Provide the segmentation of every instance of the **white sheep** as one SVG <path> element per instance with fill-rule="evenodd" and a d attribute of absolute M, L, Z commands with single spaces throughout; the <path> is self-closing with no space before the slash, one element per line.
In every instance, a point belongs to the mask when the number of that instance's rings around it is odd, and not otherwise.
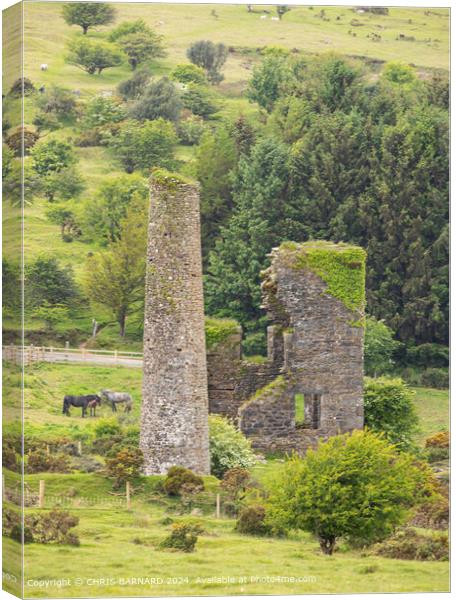
<path fill-rule="evenodd" d="M 43 63 L 43 64 L 40 65 L 40 70 L 43 71 L 47 71 L 48 69 L 48 64 Z"/>

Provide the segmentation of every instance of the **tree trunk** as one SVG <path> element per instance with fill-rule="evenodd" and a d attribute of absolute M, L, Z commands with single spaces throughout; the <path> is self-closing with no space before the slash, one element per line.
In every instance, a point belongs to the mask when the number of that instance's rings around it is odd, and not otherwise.
<path fill-rule="evenodd" d="M 119 311 L 118 316 L 118 321 L 120 329 L 120 337 L 124 338 L 125 336 L 126 322 L 127 309 L 126 307 L 122 307 Z"/>
<path fill-rule="evenodd" d="M 137 66 L 138 63 L 136 59 L 132 58 L 129 59 L 129 64 L 130 64 L 133 71 L 136 70 Z"/>
<path fill-rule="evenodd" d="M 336 540 L 335 536 L 321 537 L 320 535 L 319 539 L 320 547 L 323 553 L 327 555 L 332 555 L 334 551 Z"/>
<path fill-rule="evenodd" d="M 85 35 L 86 35 L 89 27 L 89 25 L 82 25 L 83 33 Z"/>

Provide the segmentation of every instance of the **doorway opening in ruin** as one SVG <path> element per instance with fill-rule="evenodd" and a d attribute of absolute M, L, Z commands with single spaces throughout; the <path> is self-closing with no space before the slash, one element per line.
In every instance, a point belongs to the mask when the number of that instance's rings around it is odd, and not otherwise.
<path fill-rule="evenodd" d="M 295 413 L 295 427 L 297 428 L 320 429 L 321 413 L 321 394 L 315 393 L 298 393 L 294 395 Z"/>

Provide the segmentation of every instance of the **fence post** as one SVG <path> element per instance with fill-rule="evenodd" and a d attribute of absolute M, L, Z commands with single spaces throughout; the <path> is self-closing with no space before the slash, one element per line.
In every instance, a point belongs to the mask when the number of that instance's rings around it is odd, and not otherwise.
<path fill-rule="evenodd" d="M 219 519 L 220 519 L 220 494 L 217 493 L 216 498 L 216 518 Z"/>
<path fill-rule="evenodd" d="M 82 442 L 80 441 L 78 441 L 77 446 L 78 455 L 81 456 L 82 454 Z"/>
<path fill-rule="evenodd" d="M 131 490 L 130 483 L 128 480 L 126 483 L 126 500 L 127 510 L 131 510 Z"/>
<path fill-rule="evenodd" d="M 44 508 L 45 498 L 45 480 L 40 480 L 39 483 L 39 508 Z"/>

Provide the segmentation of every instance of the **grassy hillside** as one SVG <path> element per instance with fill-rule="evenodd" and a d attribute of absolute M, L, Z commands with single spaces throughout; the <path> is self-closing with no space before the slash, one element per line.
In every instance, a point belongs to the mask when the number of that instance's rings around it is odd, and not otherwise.
<path fill-rule="evenodd" d="M 169 47 L 168 59 L 159 62 L 162 71 L 179 62 L 186 62 L 185 52 L 190 43 L 198 39 L 206 39 L 232 46 L 252 48 L 273 45 L 319 53 L 330 50 L 347 55 L 362 56 L 385 61 L 398 59 L 424 67 L 448 69 L 449 59 L 449 9 L 391 8 L 387 16 L 355 12 L 349 7 L 324 7 L 324 16 L 319 7 L 293 7 L 280 22 L 260 18 L 263 8 L 275 16 L 274 6 L 255 6 L 253 13 L 248 13 L 245 5 L 188 5 L 152 3 L 140 3 L 126 4 L 116 3 L 117 22 L 141 18 L 165 36 Z M 62 49 L 71 36 L 80 28 L 67 26 L 60 16 L 61 3 L 26 3 L 25 16 L 25 73 L 33 80 L 42 83 L 62 83 L 89 92 L 110 88 L 128 73 L 128 66 L 111 69 L 100 77 L 91 77 L 74 67 L 65 64 Z M 248 61 L 239 56 L 231 56 L 224 70 L 226 81 L 224 85 L 249 79 Z M 367 35 L 380 32 L 382 42 L 373 42 Z M 43 74 L 39 69 L 41 63 L 49 63 L 49 71 Z M 406 41 L 398 40 L 399 35 L 416 39 Z"/>
<path fill-rule="evenodd" d="M 63 590 L 66 597 L 90 597 L 96 592 L 92 579 L 109 578 L 96 589 L 102 596 L 133 596 L 216 595 L 281 594 L 436 591 L 448 591 L 448 563 L 401 561 L 368 556 L 343 548 L 331 558 L 319 553 L 315 542 L 308 534 L 293 534 L 287 539 L 261 539 L 233 532 L 234 520 L 225 518 L 218 520 L 209 515 L 198 519 L 206 531 L 198 540 L 196 553 L 188 554 L 159 551 L 156 546 L 167 534 L 170 527 L 162 525 L 163 518 L 169 516 L 178 522 L 182 519 L 175 516 L 171 507 L 167 510 L 156 503 L 148 503 L 146 493 L 134 498 L 132 512 L 127 512 L 123 506 L 116 508 L 82 508 L 71 511 L 80 517 L 80 523 L 76 530 L 81 540 L 80 548 L 36 545 L 27 545 L 25 551 L 25 571 L 27 580 L 69 579 L 71 584 Z M 107 485 L 102 479 L 89 475 L 77 475 L 66 482 L 76 491 L 76 496 L 98 495 L 107 496 Z M 59 493 L 64 492 L 59 476 L 47 475 L 48 489 L 55 490 L 51 483 L 57 479 Z M 43 597 L 43 591 L 30 586 L 26 591 L 28 597 Z M 133 580 L 140 577 L 161 578 L 155 585 Z M 46 597 L 61 597 L 62 590 L 51 588 L 46 591 Z M 274 581 L 275 577 L 302 578 L 302 582 Z M 233 578 L 231 583 L 210 579 L 217 578 Z M 36 489 L 37 477 L 30 479 L 30 485 Z M 16 546 L 15 542 L 7 539 L 6 546 Z M 261 580 L 268 577 L 270 582 Z"/>
<path fill-rule="evenodd" d="M 376 15 L 341 7 L 294 7 L 279 21 L 270 19 L 276 14 L 274 6 L 255 6 L 250 14 L 245 5 L 170 5 L 155 3 L 120 4 L 116 5 L 117 16 L 114 25 L 126 20 L 141 19 L 164 36 L 168 56 L 148 64 L 154 76 L 168 74 L 178 63 L 187 62 L 186 51 L 190 44 L 199 39 L 208 39 L 226 44 L 231 49 L 223 71 L 225 78 L 216 91 L 222 106 L 218 118 L 235 118 L 242 113 L 254 120 L 258 118 L 257 106 L 249 102 L 243 94 L 254 65 L 261 58 L 256 50 L 267 45 L 276 45 L 312 54 L 336 52 L 349 57 L 361 66 L 368 61 L 370 77 L 376 78 L 380 62 L 399 59 L 418 66 L 422 73 L 430 69 L 448 69 L 448 9 L 391 8 L 388 15 Z M 114 90 L 120 81 L 130 77 L 131 71 L 127 64 L 105 70 L 101 75 L 91 75 L 65 62 L 68 41 L 82 36 L 80 27 L 67 25 L 61 16 L 62 3 L 29 2 L 24 5 L 24 73 L 37 87 L 55 85 L 78 91 L 82 103 L 97 93 Z M 71 266 L 78 282 L 84 269 L 87 255 L 99 249 L 98 240 L 65 242 L 61 239 L 59 227 L 46 219 L 47 201 L 35 198 L 32 206 L 26 206 L 24 228 L 25 262 L 33 261 L 40 254 L 55 256 L 63 266 Z M 108 177 L 121 174 L 123 170 L 108 147 L 75 148 L 78 160 L 78 168 L 84 177 L 86 187 L 80 200 L 72 204 L 76 212 L 86 203 L 90 203 L 99 185 Z M 18 256 L 21 241 L 17 235 L 20 218 L 19 208 L 5 211 L 4 243 L 7 256 Z M 81 329 L 78 342 L 90 335 L 92 312 L 86 309 L 85 315 L 71 314 L 67 329 Z M 4 102 L 5 114 L 13 123 L 20 113 L 20 101 L 7 96 Z M 77 122 L 52 133 L 52 137 L 73 141 L 78 134 Z M 114 326 L 104 330 L 102 344 L 121 347 Z M 25 121 L 30 125 L 36 112 L 36 97 L 30 96 L 25 101 Z M 191 164 L 195 147 L 178 146 L 176 158 Z M 88 38 L 104 39 L 109 27 L 89 31 Z M 42 324 L 35 320 L 29 322 L 29 329 L 40 330 Z M 6 319 L 6 329 L 17 330 L 17 323 Z M 6 92 L 11 84 L 7 72 L 4 84 Z M 382 36 L 380 41 L 371 41 L 374 33 Z M 39 69 L 44 62 L 50 67 L 44 72 Z M 127 339 L 127 347 L 136 341 Z"/>

